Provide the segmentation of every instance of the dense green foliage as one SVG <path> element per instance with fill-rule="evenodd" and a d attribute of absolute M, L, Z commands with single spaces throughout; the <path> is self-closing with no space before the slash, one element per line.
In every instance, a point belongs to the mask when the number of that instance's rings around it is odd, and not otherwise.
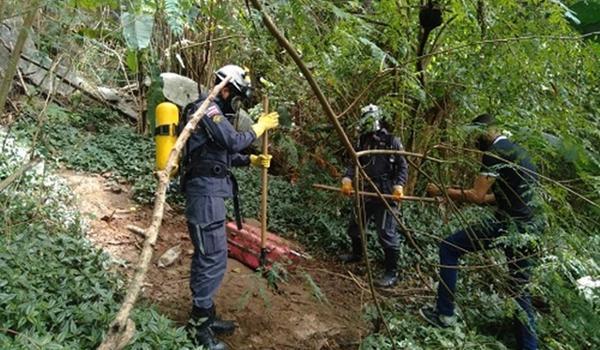
<path fill-rule="evenodd" d="M 39 166 L 34 171 L 0 194 L 1 211 L 0 218 L 0 303 L 0 349 L 89 349 L 97 346 L 119 306 L 123 285 L 122 278 L 110 269 L 114 264 L 105 253 L 91 246 L 84 234 L 86 229 L 72 205 L 72 194 L 59 177 L 47 174 Z M 177 349 L 192 348 L 183 328 L 175 328 L 172 322 L 149 307 L 141 306 L 135 312 L 133 317 L 139 327 L 130 349 L 147 349 L 152 348 Z M 0 161 L 0 178 L 13 172 L 22 161 L 25 154 L 21 147 L 1 133 L 4 147 Z"/>
<path fill-rule="evenodd" d="M 582 38 L 565 17 L 565 7 L 581 8 L 581 1 L 479 1 L 441 0 L 444 24 L 433 30 L 420 57 L 419 1 L 286 1 L 268 1 L 267 10 L 300 53 L 337 113 L 343 113 L 356 98 L 359 102 L 340 118 L 346 130 L 353 130 L 360 104 L 377 103 L 387 109 L 389 125 L 411 151 L 426 152 L 454 161 L 446 165 L 424 163 L 422 169 L 442 183 L 468 186 L 478 167 L 473 155 L 431 148 L 438 143 L 470 147 L 460 126 L 481 112 L 497 114 L 506 132 L 530 152 L 544 177 L 540 194 L 549 224 L 544 234 L 536 240 L 540 251 L 531 287 L 539 317 L 539 333 L 543 349 L 590 349 L 599 347 L 600 303 L 598 288 L 586 297 L 575 285 L 582 276 L 600 277 L 600 226 L 598 222 L 600 191 L 600 43 Z M 311 190 L 312 182 L 337 183 L 344 159 L 343 149 L 297 67 L 265 30 L 258 14 L 245 8 L 245 2 L 129 0 L 119 16 L 116 1 L 55 1 L 44 8 L 50 14 L 62 13 L 57 20 L 40 22 L 38 46 L 54 56 L 63 51 L 80 51 L 82 59 L 74 66 L 94 79 L 125 85 L 145 71 L 156 81 L 156 71 L 177 71 L 205 84 L 210 83 L 212 70 L 224 62 L 250 66 L 256 83 L 263 76 L 275 85 L 268 88 L 257 83 L 259 94 L 268 91 L 272 105 L 295 126 L 274 134 L 274 161 L 269 212 L 271 230 L 293 237 L 331 255 L 346 247 L 345 226 L 350 211 L 345 199 Z M 13 128 L 24 139 L 34 137 L 39 122 L 42 132 L 35 148 L 49 160 L 61 162 L 77 169 L 112 173 L 134 183 L 137 199 L 146 203 L 153 199 L 152 139 L 138 135 L 102 109 L 90 110 L 71 100 L 74 107 L 64 109 L 51 104 L 44 120 L 38 121 L 39 106 L 26 109 Z M 498 349 L 515 347 L 508 325 L 515 306 L 508 296 L 503 254 L 495 252 L 467 257 L 465 264 L 499 263 L 492 268 L 461 272 L 458 299 L 464 324 L 442 331 L 425 326 L 417 317 L 417 308 L 430 299 L 417 297 L 387 304 L 386 312 L 397 346 L 411 349 L 452 348 Z M 406 204 L 402 210 L 404 221 L 412 229 L 422 257 L 407 243 L 403 246 L 401 263 L 406 279 L 424 287 L 415 266 L 434 281 L 438 238 L 486 215 L 487 211 L 459 206 L 445 225 L 434 208 Z M 30 237 L 55 231 L 57 238 L 47 243 L 67 244 L 90 267 L 106 263 L 76 236 L 60 237 L 62 229 L 44 219 Z M 258 210 L 259 173 L 252 169 L 237 171 L 242 183 L 242 200 L 246 216 L 255 216 Z M 29 337 L 51 336 L 51 341 L 70 341 L 77 328 L 60 339 L 44 320 L 33 318 L 17 327 Z M 23 246 L 23 226 L 7 224 L 6 215 L 3 224 L 16 231 L 0 238 L 8 241 L 1 253 Z M 95 295 L 113 294 L 116 282 L 99 268 L 90 284 L 101 286 Z M 391 340 L 382 331 L 364 339 L 366 349 L 389 349 Z M 99 335 L 93 331 L 109 317 L 98 311 L 79 331 L 96 340 Z M 7 212 L 17 217 L 41 211 L 53 213 L 23 199 L 23 206 L 14 204 Z M 419 195 L 428 179 L 412 170 L 410 188 Z M 120 26 L 124 13 L 147 22 L 134 28 Z M 590 12 L 567 13 L 595 26 Z M 172 329 L 155 341 L 179 339 Z M 188 39 L 194 49 L 179 46 L 178 39 Z M 154 313 L 150 316 L 162 327 L 169 327 Z M 3 334 L 3 341 L 28 341 Z M 139 45 L 139 38 L 150 36 L 149 45 Z M 149 30 L 148 14 L 154 15 L 153 32 Z M 18 303 L 6 301 L 9 310 L 16 310 Z M 588 0 L 592 9 L 598 6 L 598 0 Z M 112 303 L 97 306 L 112 310 Z M 587 34 L 592 28 L 576 28 Z M 0 179 L 11 172 L 3 169 Z M 70 298 L 82 297 L 74 291 Z"/>

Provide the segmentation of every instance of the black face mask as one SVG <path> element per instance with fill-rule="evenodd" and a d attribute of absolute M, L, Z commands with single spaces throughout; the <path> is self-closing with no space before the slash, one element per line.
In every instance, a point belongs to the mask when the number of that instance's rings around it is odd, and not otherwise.
<path fill-rule="evenodd" d="M 215 102 L 219 107 L 221 111 L 227 119 L 231 122 L 232 122 L 236 114 L 235 110 L 232 107 L 232 103 L 231 103 L 234 97 L 231 95 L 226 99 L 224 99 L 222 95 L 219 95 L 215 100 Z"/>
<path fill-rule="evenodd" d="M 486 151 L 490 148 L 491 144 L 489 140 L 486 136 L 487 135 L 480 135 L 476 138 L 475 142 L 475 146 L 478 150 L 482 151 Z"/>

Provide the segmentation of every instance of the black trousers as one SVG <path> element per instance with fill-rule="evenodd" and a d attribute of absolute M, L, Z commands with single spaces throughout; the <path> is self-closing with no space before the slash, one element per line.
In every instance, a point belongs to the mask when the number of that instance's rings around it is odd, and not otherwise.
<path fill-rule="evenodd" d="M 387 209 L 384 203 L 378 200 L 366 200 L 364 207 L 364 217 L 365 221 L 363 224 L 366 230 L 370 222 L 374 222 L 378 236 L 378 239 L 384 250 L 390 249 L 393 250 L 399 250 L 400 238 L 397 229 L 397 224 L 392 214 Z M 348 227 L 347 234 L 353 239 L 360 239 L 360 231 L 357 219 L 358 217 L 355 212 L 354 215 Z M 395 202 L 391 207 L 395 208 Z"/>

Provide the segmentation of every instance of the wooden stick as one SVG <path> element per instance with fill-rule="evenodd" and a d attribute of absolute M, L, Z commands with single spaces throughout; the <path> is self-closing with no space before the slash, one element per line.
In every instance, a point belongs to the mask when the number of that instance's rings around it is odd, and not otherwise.
<path fill-rule="evenodd" d="M 145 230 L 146 238 L 136 266 L 135 273 L 130 283 L 122 305 L 115 318 L 111 324 L 103 341 L 97 350 L 122 350 L 129 342 L 135 333 L 135 323 L 128 317 L 144 284 L 144 280 L 153 254 L 153 249 L 158 236 L 163 217 L 169 176 L 175 167 L 182 149 L 195 128 L 216 96 L 232 77 L 227 77 L 215 87 L 207 98 L 192 116 L 179 137 L 170 153 L 165 170 L 157 171 L 158 183 L 155 199 L 151 225 Z"/>
<path fill-rule="evenodd" d="M 426 197 L 407 196 L 403 196 L 401 201 L 412 201 L 427 202 L 438 203 L 441 201 L 436 198 Z M 341 189 L 337 187 L 329 186 L 321 184 L 313 184 L 313 187 L 318 189 L 339 192 L 341 192 Z M 359 191 L 359 195 L 369 197 L 380 198 L 378 194 L 371 192 Z M 393 195 L 387 194 L 383 194 L 383 198 L 392 200 L 396 200 Z M 352 191 L 353 194 L 356 191 Z"/>
<path fill-rule="evenodd" d="M 452 161 L 449 161 L 427 156 L 420 153 L 410 152 L 401 150 L 377 149 L 370 149 L 356 152 L 356 156 L 360 157 L 379 154 L 380 155 L 398 155 L 414 157 L 423 158 L 432 161 L 440 163 L 452 163 Z"/>
<path fill-rule="evenodd" d="M 266 244 L 267 222 L 267 213 L 268 191 L 268 168 L 262 166 L 261 170 L 262 176 L 261 199 L 261 243 L 260 262 L 261 266 L 264 266 L 266 262 Z M 262 148 L 262 152 L 264 156 L 268 156 L 268 130 L 263 133 Z M 263 99 L 263 112 L 268 114 L 269 106 L 268 95 L 265 95 Z"/>
<path fill-rule="evenodd" d="M 144 229 L 134 225 L 127 225 L 126 228 L 133 233 L 134 233 L 142 237 L 142 238 L 146 238 L 146 234 Z"/>

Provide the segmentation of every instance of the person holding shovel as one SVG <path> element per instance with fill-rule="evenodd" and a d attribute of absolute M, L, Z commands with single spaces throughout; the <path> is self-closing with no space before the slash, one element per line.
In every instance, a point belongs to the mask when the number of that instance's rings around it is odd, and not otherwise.
<path fill-rule="evenodd" d="M 222 342 L 215 338 L 215 334 L 230 334 L 236 329 L 233 322 L 219 319 L 216 315 L 213 299 L 219 288 L 226 270 L 227 260 L 227 239 L 225 227 L 226 216 L 225 199 L 233 197 L 236 217 L 239 227 L 241 223 L 237 201 L 237 184 L 230 170 L 230 166 L 253 166 L 269 168 L 271 156 L 265 155 L 243 155 L 238 152 L 248 147 L 267 130 L 275 128 L 279 125 L 279 115 L 275 112 L 262 115 L 249 131 L 237 132 L 229 119 L 236 114 L 235 109 L 239 102 L 249 97 L 250 83 L 245 70 L 236 65 L 226 65 L 215 72 L 217 84 L 227 77 L 231 79 L 207 110 L 185 147 L 184 172 L 182 180 L 186 199 L 186 216 L 189 232 L 194 248 L 191 266 L 190 281 L 193 303 L 190 324 L 194 343 L 210 350 L 224 350 L 228 347 Z M 184 109 L 184 115 L 186 119 L 198 109 L 206 97 L 204 96 Z"/>
<path fill-rule="evenodd" d="M 364 207 L 365 212 L 363 225 L 366 229 L 370 220 L 374 221 L 378 234 L 379 241 L 384 251 L 384 275 L 374 283 L 379 287 L 385 288 L 394 286 L 398 280 L 397 262 L 398 264 L 400 239 L 395 219 L 387 209 L 381 199 L 372 197 L 365 200 Z M 360 162 L 366 173 L 373 181 L 382 194 L 392 194 L 397 202 L 403 198 L 403 187 L 406 183 L 408 172 L 407 160 L 401 155 L 386 155 L 378 154 L 361 157 Z M 399 139 L 389 132 L 383 125 L 383 115 L 381 110 L 378 106 L 370 104 L 361 109 L 361 118 L 359 122 L 359 129 L 360 135 L 356 147 L 357 151 L 372 149 L 381 149 L 402 150 L 403 147 Z M 351 253 L 340 255 L 340 260 L 346 263 L 360 262 L 363 258 L 359 224 L 355 214 L 348 227 L 347 232 L 351 240 Z M 342 180 L 341 189 L 342 193 L 349 195 L 353 194 L 352 180 L 355 175 L 355 169 L 352 164 L 347 170 Z M 375 192 L 368 184 L 366 190 L 370 192 Z M 396 207 L 396 202 L 391 202 L 389 206 Z"/>
<path fill-rule="evenodd" d="M 518 349 L 533 350 L 538 349 L 532 303 L 526 287 L 529 280 L 532 253 L 528 244 L 514 245 L 510 243 L 494 244 L 497 239 L 512 232 L 519 236 L 526 233 L 537 234 L 544 229 L 545 222 L 534 204 L 534 197 L 538 180 L 535 167 L 526 151 L 501 134 L 496 126 L 495 118 L 486 113 L 477 117 L 469 127 L 471 133 L 475 134 L 476 147 L 483 153 L 481 170 L 471 189 L 448 188 L 443 191 L 436 184 L 429 184 L 426 191 L 433 196 L 439 196 L 446 193 L 451 200 L 477 204 L 494 203 L 495 214 L 493 218 L 472 225 L 458 231 L 443 240 L 440 245 L 439 252 L 441 269 L 436 305 L 421 307 L 420 314 L 431 325 L 444 328 L 452 326 L 456 321 L 454 306 L 459 259 L 467 253 L 496 248 L 504 249 L 510 275 L 509 289 L 516 301 L 517 308 L 514 322 Z"/>

